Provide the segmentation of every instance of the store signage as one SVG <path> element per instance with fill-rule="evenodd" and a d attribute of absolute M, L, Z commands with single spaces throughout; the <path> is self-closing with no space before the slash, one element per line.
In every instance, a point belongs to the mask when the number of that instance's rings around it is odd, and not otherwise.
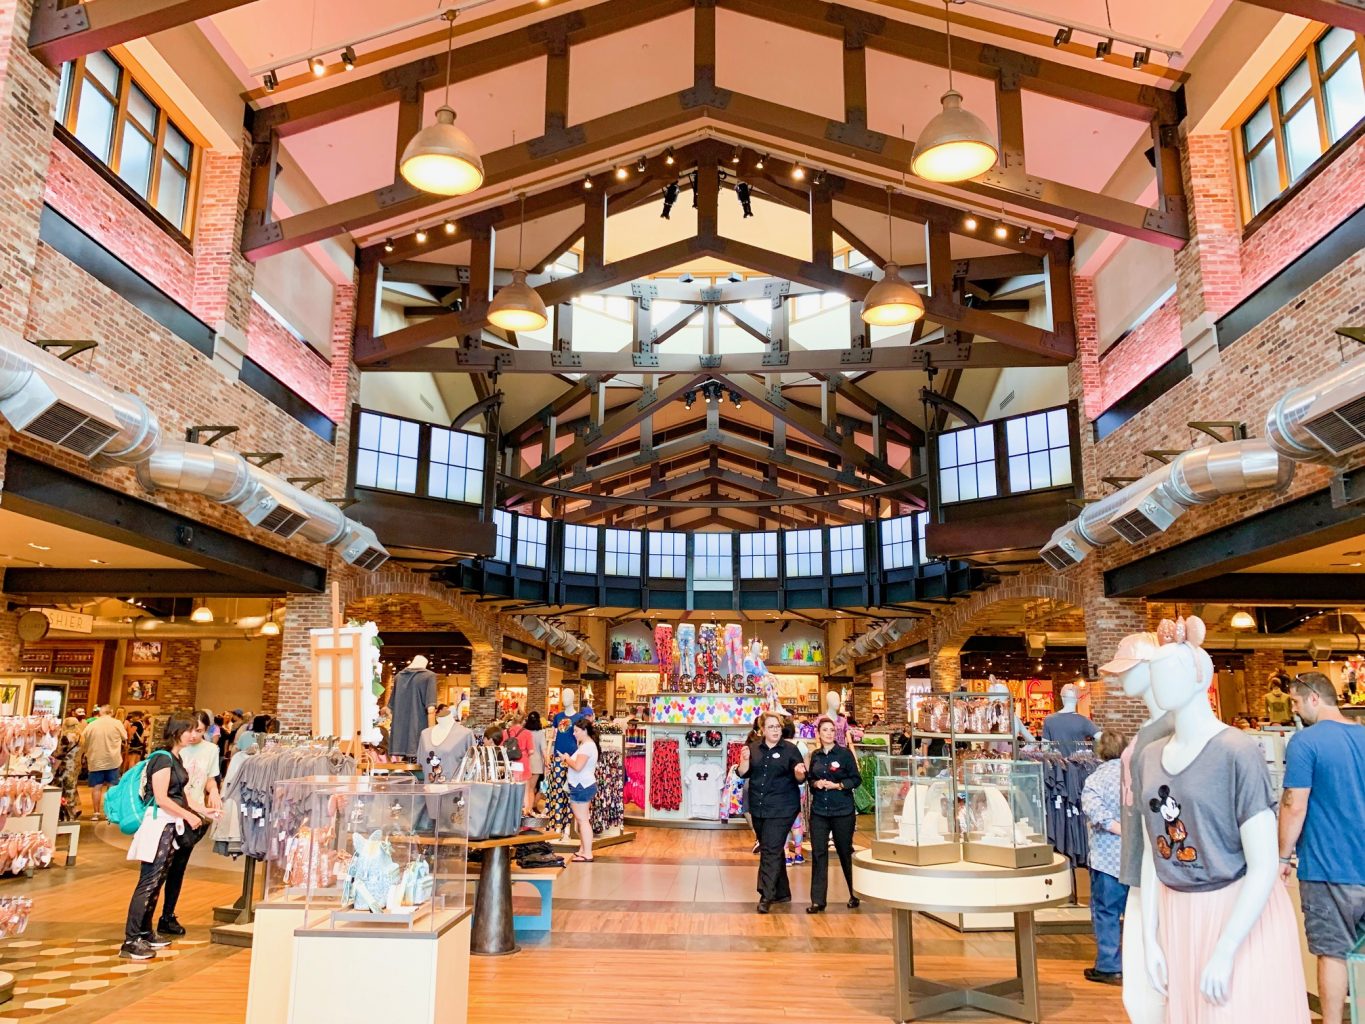
<path fill-rule="evenodd" d="M 92 615 L 55 609 L 42 609 L 43 614 L 47 617 L 52 628 L 65 631 L 89 634 L 93 633 L 94 619 Z"/>

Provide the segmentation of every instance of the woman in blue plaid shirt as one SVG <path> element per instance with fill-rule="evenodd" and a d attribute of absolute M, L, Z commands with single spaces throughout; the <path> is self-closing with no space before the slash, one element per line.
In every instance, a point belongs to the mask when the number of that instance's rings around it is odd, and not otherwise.
<path fill-rule="evenodd" d="M 1082 795 L 1082 808 L 1087 820 L 1089 835 L 1088 861 L 1091 881 L 1090 907 L 1097 949 L 1096 965 L 1084 971 L 1086 979 L 1098 983 L 1117 985 L 1122 983 L 1121 940 L 1122 932 L 1121 920 L 1127 897 L 1127 887 L 1119 881 L 1120 855 L 1121 756 L 1129 738 L 1117 730 L 1104 730 L 1098 741 L 1097 750 L 1102 763 L 1086 781 Z"/>

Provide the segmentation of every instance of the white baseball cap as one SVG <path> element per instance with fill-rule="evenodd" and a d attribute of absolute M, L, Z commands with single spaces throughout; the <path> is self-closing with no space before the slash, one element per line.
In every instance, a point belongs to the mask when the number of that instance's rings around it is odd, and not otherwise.
<path fill-rule="evenodd" d="M 1155 633 L 1141 632 L 1125 636 L 1120 642 L 1113 659 L 1099 668 L 1100 675 L 1122 675 L 1140 662 L 1152 660 L 1161 645 Z"/>

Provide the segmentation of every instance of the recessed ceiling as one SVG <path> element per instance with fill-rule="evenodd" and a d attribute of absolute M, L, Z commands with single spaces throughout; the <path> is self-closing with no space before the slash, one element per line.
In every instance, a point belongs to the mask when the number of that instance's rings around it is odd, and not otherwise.
<path fill-rule="evenodd" d="M 1287 556 L 1240 570 L 1244 573 L 1307 574 L 1365 574 L 1365 531 L 1358 535 L 1343 541 Z"/>
<path fill-rule="evenodd" d="M 194 565 L 6 510 L 0 509 L 0 567 L 84 569 L 99 568 L 126 569 L 195 569 Z"/>

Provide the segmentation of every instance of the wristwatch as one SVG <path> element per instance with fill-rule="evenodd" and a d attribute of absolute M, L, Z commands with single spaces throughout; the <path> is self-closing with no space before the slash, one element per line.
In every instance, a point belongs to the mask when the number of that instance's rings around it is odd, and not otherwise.
<path fill-rule="evenodd" d="M 1284 865 L 1292 865 L 1296 863 L 1296 855 L 1291 855 L 1287 857 L 1280 857 L 1279 862 Z"/>

